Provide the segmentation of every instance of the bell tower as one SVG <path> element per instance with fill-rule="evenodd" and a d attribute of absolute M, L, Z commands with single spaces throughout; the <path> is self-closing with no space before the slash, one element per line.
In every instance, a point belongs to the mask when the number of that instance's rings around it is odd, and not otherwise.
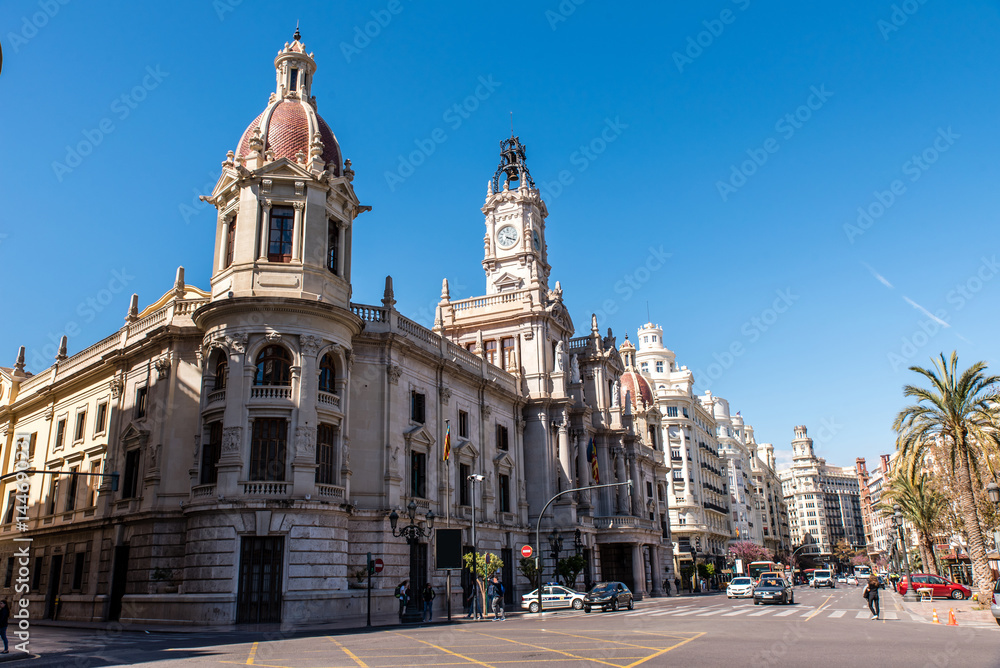
<path fill-rule="evenodd" d="M 525 148 L 516 136 L 500 141 L 500 163 L 488 186 L 486 201 L 482 210 L 485 217 L 484 255 L 483 265 L 486 275 L 486 293 L 490 295 L 506 291 L 530 288 L 547 295 L 550 267 L 548 263 L 545 239 L 545 222 L 547 208 L 528 170 L 525 159 Z"/>

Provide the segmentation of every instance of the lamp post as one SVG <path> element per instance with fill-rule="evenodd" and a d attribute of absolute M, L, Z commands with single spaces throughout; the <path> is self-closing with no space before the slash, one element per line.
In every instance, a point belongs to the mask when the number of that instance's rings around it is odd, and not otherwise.
<path fill-rule="evenodd" d="M 554 528 L 548 537 L 550 546 L 552 550 L 552 555 L 554 566 L 554 580 L 558 580 L 558 562 L 563 543 L 562 538 Z"/>
<path fill-rule="evenodd" d="M 413 547 L 419 542 L 420 538 L 428 538 L 432 535 L 435 516 L 433 510 L 428 510 L 426 516 L 427 524 L 426 528 L 416 524 L 416 513 L 417 507 L 412 498 L 407 505 L 407 515 L 410 523 L 397 531 L 399 516 L 394 508 L 389 515 L 391 530 L 394 537 L 404 537 L 411 548 L 411 571 L 410 576 L 411 584 L 415 579 L 412 570 L 412 555 Z M 418 599 L 420 592 L 418 587 L 416 596 L 411 597 L 411 602 L 416 600 L 417 606 L 416 610 L 412 605 L 407 607 L 403 618 L 403 622 L 418 622 L 422 620 L 422 615 L 419 610 L 419 603 Z"/>
<path fill-rule="evenodd" d="M 696 536 L 695 539 L 694 565 L 692 579 L 692 591 L 700 591 L 699 582 L 698 563 L 698 559 L 701 548 L 701 541 L 700 536 Z"/>
<path fill-rule="evenodd" d="M 903 597 L 904 602 L 913 602 L 917 601 L 917 596 L 911 574 L 911 567 L 903 529 L 903 516 L 900 504 L 893 504 L 893 516 L 894 522 L 897 528 L 897 537 L 900 542 L 900 547 L 905 559 L 906 569 L 906 577 L 908 585 Z"/>
<path fill-rule="evenodd" d="M 469 474 L 466 479 L 472 484 L 471 497 L 472 520 L 471 523 L 471 537 L 473 549 L 472 572 L 475 598 L 473 610 L 479 610 L 480 606 L 478 567 L 477 558 L 478 547 L 476 535 L 476 494 L 475 483 L 484 481 L 484 476 L 479 474 Z M 486 611 L 481 609 L 480 614 L 485 616 Z"/>

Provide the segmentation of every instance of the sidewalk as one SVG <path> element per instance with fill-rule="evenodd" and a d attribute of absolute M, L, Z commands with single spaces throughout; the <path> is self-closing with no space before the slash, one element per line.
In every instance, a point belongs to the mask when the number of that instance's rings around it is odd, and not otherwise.
<path fill-rule="evenodd" d="M 884 591 L 884 595 L 890 597 L 900 608 L 924 618 L 932 622 L 933 613 L 936 609 L 940 624 L 947 624 L 949 610 L 954 610 L 957 621 L 960 627 L 963 621 L 988 622 L 994 624 L 995 620 L 988 606 L 983 609 L 976 610 L 977 602 L 970 600 L 936 599 L 932 601 L 910 602 L 904 602 L 902 596 L 890 589 Z"/>

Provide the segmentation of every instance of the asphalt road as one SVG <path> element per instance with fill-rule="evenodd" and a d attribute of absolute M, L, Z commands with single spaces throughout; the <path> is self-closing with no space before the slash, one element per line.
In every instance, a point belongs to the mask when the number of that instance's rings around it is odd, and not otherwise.
<path fill-rule="evenodd" d="M 293 634 L 248 632 L 226 633 L 123 633 L 106 635 L 101 632 L 38 626 L 32 636 L 30 657 L 7 655 L 4 662 L 35 666 L 106 666 L 156 662 L 165 666 L 214 666 L 253 665 L 268 668 L 389 668 L 419 666 L 609 666 L 622 668 L 637 666 L 861 666 L 954 667 L 1000 666 L 1000 626 L 984 624 L 953 627 L 932 624 L 897 607 L 890 596 L 883 596 L 883 619 L 871 621 L 859 589 L 814 590 L 797 586 L 794 605 L 754 606 L 751 600 L 729 600 L 723 595 L 643 600 L 632 611 L 602 612 L 563 611 L 513 617 L 503 622 L 487 621 L 413 627 L 389 627 L 367 632 Z"/>

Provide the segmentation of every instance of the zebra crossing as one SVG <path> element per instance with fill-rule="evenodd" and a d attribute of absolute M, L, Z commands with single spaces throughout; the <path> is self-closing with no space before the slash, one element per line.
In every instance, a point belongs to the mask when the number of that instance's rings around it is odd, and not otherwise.
<path fill-rule="evenodd" d="M 619 614 L 628 617 L 656 619 L 677 618 L 688 618 L 697 619 L 717 617 L 769 617 L 794 619 L 807 618 L 845 619 L 854 620 L 870 620 L 871 616 L 869 610 L 845 609 L 837 609 L 830 607 L 806 606 L 756 606 L 736 607 L 724 604 L 708 605 L 682 604 L 674 606 L 653 606 L 639 608 Z M 890 621 L 928 622 L 922 616 L 903 611 L 883 610 L 879 619 Z"/>

